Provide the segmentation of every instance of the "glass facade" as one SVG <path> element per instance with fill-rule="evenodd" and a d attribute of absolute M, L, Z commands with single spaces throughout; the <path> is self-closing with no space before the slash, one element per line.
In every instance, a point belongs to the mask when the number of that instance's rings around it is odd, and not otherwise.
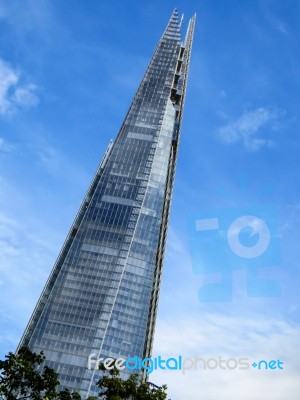
<path fill-rule="evenodd" d="M 59 373 L 62 386 L 79 391 L 84 397 L 98 393 L 95 384 L 99 378 L 99 371 L 88 368 L 88 356 L 93 353 L 99 358 L 138 357 L 145 358 L 151 355 L 164 252 L 183 107 L 195 19 L 190 20 L 185 40 L 181 43 L 179 14 L 175 10 L 157 47 L 114 143 L 110 143 L 72 226 L 19 345 L 28 345 L 35 351 L 44 351 L 47 365 Z"/>

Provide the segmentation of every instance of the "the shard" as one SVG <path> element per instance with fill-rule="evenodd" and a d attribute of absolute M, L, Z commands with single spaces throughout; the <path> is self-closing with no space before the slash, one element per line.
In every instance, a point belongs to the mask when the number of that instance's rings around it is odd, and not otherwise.
<path fill-rule="evenodd" d="M 145 358 L 151 355 L 162 273 L 163 262 L 177 154 L 195 21 L 195 15 L 189 22 L 186 36 L 182 42 L 180 33 L 182 20 L 175 9 L 170 20 L 156 48 L 115 141 L 109 144 L 80 208 L 21 340 L 19 346 L 29 345 L 36 352 L 43 350 L 46 356 L 46 364 L 58 371 L 62 386 L 80 392 L 83 397 L 94 395 L 98 392 L 95 384 L 99 377 L 99 371 L 88 368 L 88 356 L 93 353 L 99 358 L 138 357 Z"/>

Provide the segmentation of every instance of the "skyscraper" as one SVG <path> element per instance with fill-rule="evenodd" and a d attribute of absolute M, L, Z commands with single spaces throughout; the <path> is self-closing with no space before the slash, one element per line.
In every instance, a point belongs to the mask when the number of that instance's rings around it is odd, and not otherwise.
<path fill-rule="evenodd" d="M 175 9 L 166 29 L 159 42 L 115 141 L 110 143 L 99 166 L 80 208 L 22 338 L 19 346 L 28 345 L 35 351 L 45 350 L 46 364 L 59 372 L 62 385 L 78 391 L 84 396 L 95 394 L 99 372 L 87 367 L 88 356 L 93 353 L 102 358 L 110 357 L 114 358 L 138 356 L 144 358 L 151 355 L 160 286 L 167 229 L 184 101 L 195 20 L 195 16 L 190 20 L 185 40 L 181 42 L 180 34 L 181 22 Z"/>

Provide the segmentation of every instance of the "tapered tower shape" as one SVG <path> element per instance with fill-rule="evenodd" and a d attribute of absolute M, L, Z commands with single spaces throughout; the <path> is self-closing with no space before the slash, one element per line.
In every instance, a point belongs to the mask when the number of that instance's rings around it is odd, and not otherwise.
<path fill-rule="evenodd" d="M 195 17 L 190 20 L 185 40 L 181 43 L 180 32 L 181 22 L 178 17 L 175 9 L 156 49 L 115 141 L 110 143 L 81 206 L 18 347 L 28 344 L 33 351 L 43 350 L 46 356 L 46 364 L 58 371 L 62 385 L 78 391 L 84 396 L 97 394 L 95 382 L 99 379 L 99 371 L 88 369 L 88 356 L 93 353 L 100 358 L 124 358 L 136 356 L 143 358 L 151 356 L 169 214 L 188 71 L 191 51 Z"/>

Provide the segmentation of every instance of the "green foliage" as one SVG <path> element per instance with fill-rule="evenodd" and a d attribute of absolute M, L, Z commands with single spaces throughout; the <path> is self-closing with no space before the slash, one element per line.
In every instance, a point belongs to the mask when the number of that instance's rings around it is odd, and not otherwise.
<path fill-rule="evenodd" d="M 6 356 L 4 361 L 0 361 L 0 399 L 11 400 L 81 400 L 81 396 L 75 392 L 71 393 L 68 388 L 58 392 L 57 387 L 60 383 L 58 374 L 52 369 L 46 366 L 42 367 L 45 357 L 41 351 L 40 355 L 30 351 L 27 346 L 19 350 L 17 354 L 10 353 Z M 167 394 L 165 385 L 160 388 L 154 388 L 144 382 L 136 375 L 132 375 L 126 380 L 119 378 L 119 370 L 115 367 L 107 372 L 103 364 L 100 367 L 104 374 L 97 384 L 100 389 L 99 397 L 90 397 L 88 400 L 166 400 Z"/>
<path fill-rule="evenodd" d="M 0 361 L 0 369 L 1 373 L 0 378 L 0 396 L 4 397 L 7 400 L 20 400 L 24 399 L 37 400 L 81 400 L 79 394 L 75 393 L 70 393 L 67 389 L 59 392 L 55 389 L 59 384 L 58 375 L 54 370 L 46 366 L 41 371 L 37 368 L 42 364 L 45 359 L 42 351 L 39 355 L 30 351 L 29 347 L 23 347 L 15 354 L 11 352 L 6 356 L 4 361 Z"/>
<path fill-rule="evenodd" d="M 70 389 L 65 389 L 57 394 L 57 400 L 81 400 L 81 396 L 76 392 L 71 393 L 69 390 Z"/>
<path fill-rule="evenodd" d="M 105 375 L 101 378 L 97 384 L 97 386 L 101 389 L 101 393 L 99 394 L 99 398 L 103 400 L 165 400 L 167 396 L 166 389 L 167 389 L 166 384 L 160 388 L 153 388 L 148 383 L 142 382 L 138 376 L 133 374 L 126 380 L 121 379 L 119 376 L 119 370 L 115 367 L 109 371 L 109 375 Z M 103 371 L 106 371 L 102 363 L 99 368 Z"/>

